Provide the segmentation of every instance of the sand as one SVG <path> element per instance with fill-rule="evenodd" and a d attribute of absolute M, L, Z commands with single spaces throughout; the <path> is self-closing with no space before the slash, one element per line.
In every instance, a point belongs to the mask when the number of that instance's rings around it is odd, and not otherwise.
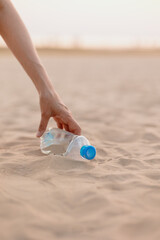
<path fill-rule="evenodd" d="M 42 54 L 41 58 L 57 90 L 66 104 L 71 110 L 83 129 L 83 133 L 97 149 L 97 158 L 93 161 L 75 161 L 62 157 L 46 156 L 41 153 L 39 147 L 39 140 L 35 137 L 40 118 L 38 95 L 32 83 L 13 56 L 5 54 L 0 54 L 0 130 L 1 134 L 0 147 L 0 240 L 54 240 L 58 239 L 71 240 L 144 240 L 160 240 L 160 124 L 160 55 L 148 54 L 98 54 L 57 54 Z M 52 119 L 48 126 L 56 126 Z"/>

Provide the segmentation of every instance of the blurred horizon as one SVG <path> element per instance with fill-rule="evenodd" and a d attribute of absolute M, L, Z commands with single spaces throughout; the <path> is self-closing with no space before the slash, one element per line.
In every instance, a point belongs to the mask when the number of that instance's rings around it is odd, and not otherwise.
<path fill-rule="evenodd" d="M 19 13 L 31 35 L 33 41 L 36 47 L 73 48 L 120 48 L 160 48 L 160 27 L 159 29 L 160 16 L 159 12 L 160 8 L 160 2 L 153 0 L 141 0 L 137 1 L 129 0 L 111 0 L 113 1 L 105 0 L 67 0 L 69 1 L 61 0 L 36 0 L 32 1 L 18 0 L 11 0 Z M 0 46 L 6 46 L 1 38 Z"/>

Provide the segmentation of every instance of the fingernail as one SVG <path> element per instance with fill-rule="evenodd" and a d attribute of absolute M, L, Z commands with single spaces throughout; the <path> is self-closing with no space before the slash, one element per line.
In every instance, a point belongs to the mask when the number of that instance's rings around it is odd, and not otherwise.
<path fill-rule="evenodd" d="M 38 137 L 42 136 L 41 135 L 41 132 L 39 130 L 36 135 Z"/>

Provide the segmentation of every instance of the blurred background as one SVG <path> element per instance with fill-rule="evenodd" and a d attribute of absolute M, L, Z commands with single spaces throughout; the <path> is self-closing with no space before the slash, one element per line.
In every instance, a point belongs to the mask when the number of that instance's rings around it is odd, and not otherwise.
<path fill-rule="evenodd" d="M 34 0 L 12 0 L 13 3 L 22 17 L 29 31 L 36 46 L 41 47 L 47 46 L 56 47 L 67 47 L 98 48 L 109 48 L 152 47 L 156 48 L 160 46 L 160 26 L 159 28 L 160 16 L 159 12 L 160 6 L 160 1 L 154 0 L 94 0 Z M 3 41 L 1 41 L 1 45 L 4 45 Z"/>

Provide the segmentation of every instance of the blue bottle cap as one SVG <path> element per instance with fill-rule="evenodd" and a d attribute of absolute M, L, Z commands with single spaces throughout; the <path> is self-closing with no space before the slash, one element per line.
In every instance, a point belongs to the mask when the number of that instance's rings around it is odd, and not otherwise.
<path fill-rule="evenodd" d="M 96 155 L 96 151 L 95 147 L 94 147 L 90 145 L 84 145 L 80 150 L 80 154 L 82 157 L 88 159 L 86 160 L 90 160 L 94 159 L 94 158 Z"/>

